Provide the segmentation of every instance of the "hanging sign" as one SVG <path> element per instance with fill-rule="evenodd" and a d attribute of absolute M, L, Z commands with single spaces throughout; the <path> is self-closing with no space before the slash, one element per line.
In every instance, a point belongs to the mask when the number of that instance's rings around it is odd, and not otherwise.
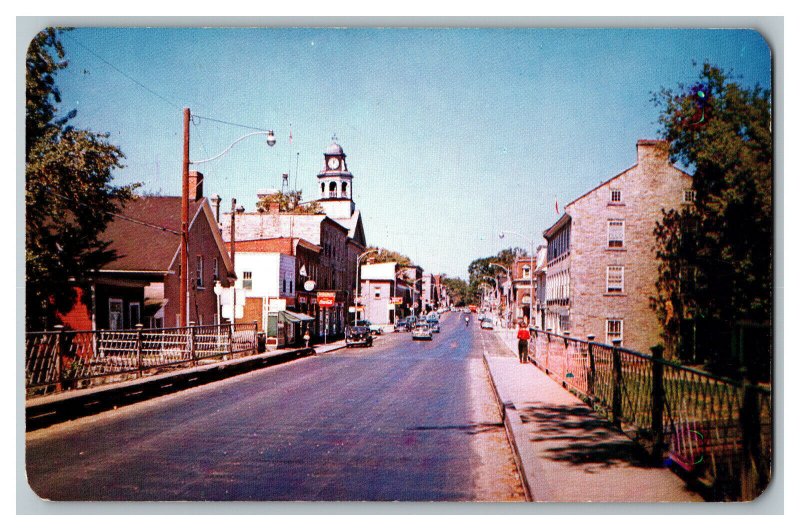
<path fill-rule="evenodd" d="M 391 304 L 395 305 L 402 304 L 403 302 L 403 298 L 401 297 L 391 297 Z"/>
<path fill-rule="evenodd" d="M 336 292 L 317 292 L 317 299 L 319 307 L 330 307 L 334 306 L 335 301 L 336 297 Z"/>

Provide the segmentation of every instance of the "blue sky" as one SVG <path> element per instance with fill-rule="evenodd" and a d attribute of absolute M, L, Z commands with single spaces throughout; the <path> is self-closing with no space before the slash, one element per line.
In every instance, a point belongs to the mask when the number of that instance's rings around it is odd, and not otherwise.
<path fill-rule="evenodd" d="M 309 200 L 317 197 L 316 174 L 322 167 L 322 153 L 335 133 L 348 156 L 357 206 L 363 213 L 368 243 L 404 252 L 427 270 L 465 277 L 468 262 L 512 245 L 527 246 L 523 239 L 498 240 L 497 233 L 504 228 L 536 238 L 556 219 L 555 197 L 561 206 L 634 163 L 636 139 L 656 137 L 658 111 L 650 100 L 652 91 L 695 80 L 699 67 L 691 63 L 707 60 L 733 72 L 744 86 L 771 86 L 771 50 L 757 32 L 740 30 L 464 29 L 249 29 L 79 28 L 62 37 L 70 66 L 58 75 L 63 110 L 78 109 L 74 125 L 108 133 L 126 155 L 126 167 L 115 173 L 115 183 L 143 182 L 143 190 L 180 195 L 183 106 L 202 116 L 276 131 L 278 144 L 268 149 L 260 136 L 243 141 L 220 160 L 197 167 L 206 175 L 205 194 L 219 193 L 227 206 L 234 196 L 252 212 L 258 189 L 279 187 L 281 174 L 288 171 Z M 191 159 L 198 160 L 216 155 L 249 130 L 200 119 L 192 125 Z M 290 123 L 294 143 L 288 145 Z"/>

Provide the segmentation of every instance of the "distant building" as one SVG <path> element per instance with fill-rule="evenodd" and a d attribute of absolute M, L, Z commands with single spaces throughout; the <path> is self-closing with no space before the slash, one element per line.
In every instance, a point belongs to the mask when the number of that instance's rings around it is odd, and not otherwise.
<path fill-rule="evenodd" d="M 639 140 L 637 144 L 637 164 L 607 180 L 567 205 L 563 216 L 543 234 L 547 241 L 546 302 L 545 327 L 559 333 L 569 330 L 574 337 L 595 336 L 597 341 L 609 343 L 618 338 L 626 347 L 645 352 L 660 341 L 660 324 L 650 306 L 650 298 L 656 294 L 657 264 L 654 248 L 655 238 L 653 233 L 656 222 L 663 218 L 662 210 L 679 209 L 693 197 L 691 176 L 670 164 L 668 158 L 668 146 L 665 141 Z"/>
<path fill-rule="evenodd" d="M 513 264 L 511 269 L 516 313 L 513 317 L 515 321 L 524 321 L 533 326 L 531 307 L 531 280 L 536 264 L 535 258 L 526 257 L 517 257 Z M 533 289 L 535 298 L 535 283 Z"/>
<path fill-rule="evenodd" d="M 396 262 L 386 262 L 382 263 L 366 264 L 361 265 L 360 282 L 360 295 L 364 309 L 361 317 L 368 320 L 374 324 L 383 325 L 393 324 L 397 319 L 408 314 L 410 308 L 415 301 L 419 302 L 411 282 L 404 280 L 406 273 L 421 271 L 421 268 L 408 268 L 401 266 Z M 399 304 L 394 304 L 392 298 L 401 300 Z"/>

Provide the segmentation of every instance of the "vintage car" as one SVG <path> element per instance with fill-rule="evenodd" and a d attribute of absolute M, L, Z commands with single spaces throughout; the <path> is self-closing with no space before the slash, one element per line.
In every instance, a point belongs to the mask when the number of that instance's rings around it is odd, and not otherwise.
<path fill-rule="evenodd" d="M 357 326 L 366 326 L 370 331 L 374 335 L 381 335 L 383 332 L 383 328 L 381 325 L 373 324 L 367 320 L 359 320 L 354 324 Z"/>
<path fill-rule="evenodd" d="M 428 324 L 423 322 L 418 322 L 412 331 L 412 339 L 415 340 L 419 339 L 432 340 L 433 335 L 431 329 Z"/>
<path fill-rule="evenodd" d="M 372 346 L 373 338 L 369 328 L 365 326 L 359 326 L 355 325 L 346 327 L 345 332 L 345 343 L 348 348 L 354 345 L 365 346 L 369 347 Z"/>
<path fill-rule="evenodd" d="M 397 332 L 406 332 L 410 329 L 409 324 L 407 320 L 401 318 L 396 321 L 394 327 L 394 331 Z"/>
<path fill-rule="evenodd" d="M 481 322 L 480 327 L 482 329 L 494 330 L 493 322 L 491 318 L 486 318 Z"/>

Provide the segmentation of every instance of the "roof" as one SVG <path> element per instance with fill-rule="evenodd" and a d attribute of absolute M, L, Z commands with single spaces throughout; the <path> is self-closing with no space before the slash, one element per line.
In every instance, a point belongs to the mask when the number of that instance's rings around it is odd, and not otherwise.
<path fill-rule="evenodd" d="M 301 238 L 295 238 L 280 237 L 276 238 L 268 238 L 252 240 L 236 241 L 236 252 L 276 252 L 289 255 L 293 255 L 297 247 L 302 247 L 318 253 L 321 251 L 321 247 L 311 243 Z M 225 242 L 226 247 L 230 252 L 231 242 Z"/>
<path fill-rule="evenodd" d="M 344 155 L 343 149 L 337 142 L 333 141 L 325 150 L 324 155 Z"/>
<path fill-rule="evenodd" d="M 543 237 L 548 240 L 551 237 L 571 219 L 570 215 L 565 212 L 554 224 L 543 232 Z"/>
<path fill-rule="evenodd" d="M 111 242 L 110 248 L 118 254 L 116 259 L 103 266 L 102 271 L 154 271 L 167 272 L 179 246 L 181 225 L 181 197 L 173 196 L 136 196 L 124 204 L 119 214 L 108 225 L 99 238 Z M 195 219 L 203 204 L 208 201 L 204 199 L 200 201 L 189 201 L 190 221 Z"/>
<path fill-rule="evenodd" d="M 315 245 L 320 245 L 321 239 L 321 223 L 326 222 L 338 227 L 345 233 L 350 231 L 337 220 L 334 220 L 323 214 L 273 214 L 256 212 L 236 215 L 236 242 L 250 240 L 261 240 L 277 238 L 301 238 Z M 228 213 L 220 216 L 222 227 L 222 237 L 226 242 L 230 240 L 230 231 L 231 217 Z"/>

